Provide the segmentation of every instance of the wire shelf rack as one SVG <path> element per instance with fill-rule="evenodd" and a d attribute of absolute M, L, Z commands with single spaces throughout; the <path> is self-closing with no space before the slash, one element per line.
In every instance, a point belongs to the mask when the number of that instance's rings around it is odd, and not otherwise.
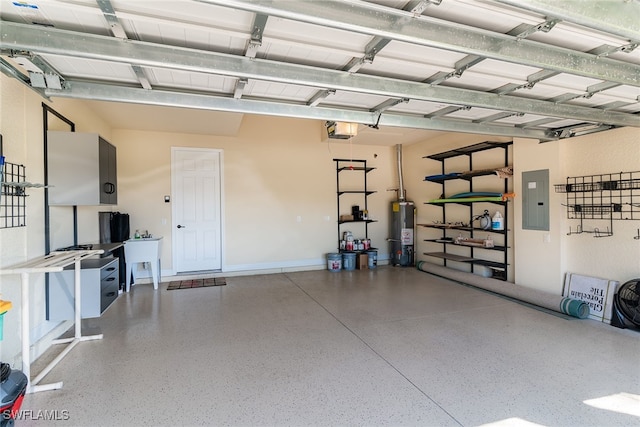
<path fill-rule="evenodd" d="M 568 219 L 596 219 L 619 220 L 640 220 L 640 171 L 633 171 L 573 177 L 568 177 L 566 183 L 554 185 L 556 193 L 565 193 Z"/>
<path fill-rule="evenodd" d="M 0 173 L 0 228 L 9 228 L 26 226 L 26 197 L 24 184 L 26 175 L 25 166 L 8 162 L 1 166 Z"/>

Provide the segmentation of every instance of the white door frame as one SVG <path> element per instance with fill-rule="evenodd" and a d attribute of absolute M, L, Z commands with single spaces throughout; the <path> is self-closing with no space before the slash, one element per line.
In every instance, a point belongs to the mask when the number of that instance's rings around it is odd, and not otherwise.
<path fill-rule="evenodd" d="M 221 271 L 224 271 L 226 255 L 225 254 L 225 207 L 224 202 L 225 198 L 224 191 L 224 150 L 202 147 L 179 147 L 171 146 L 171 209 L 172 217 L 171 221 L 172 251 L 172 275 L 177 275 L 178 273 L 176 268 L 177 264 L 177 245 L 176 232 L 178 223 L 176 221 L 176 208 L 174 202 L 176 185 L 175 181 L 176 175 L 174 171 L 175 165 L 175 155 L 176 151 L 207 151 L 219 153 L 220 163 L 219 171 L 220 177 L 220 241 Z"/>

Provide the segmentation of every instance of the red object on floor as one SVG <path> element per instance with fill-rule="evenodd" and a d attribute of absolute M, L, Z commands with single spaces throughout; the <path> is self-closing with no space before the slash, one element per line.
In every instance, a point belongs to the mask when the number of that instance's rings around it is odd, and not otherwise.
<path fill-rule="evenodd" d="M 13 425 L 13 422 L 18 414 L 26 392 L 28 381 L 24 373 L 20 371 L 10 369 L 7 364 L 3 364 L 1 368 L 5 371 L 0 384 L 0 427 Z"/>

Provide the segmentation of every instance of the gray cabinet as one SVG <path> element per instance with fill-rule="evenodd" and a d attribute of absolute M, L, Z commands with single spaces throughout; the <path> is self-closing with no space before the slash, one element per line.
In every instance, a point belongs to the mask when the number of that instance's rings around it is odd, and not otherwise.
<path fill-rule="evenodd" d="M 81 318 L 94 318 L 100 316 L 118 296 L 119 286 L 119 258 L 107 258 L 87 259 L 81 261 Z M 62 272 L 49 274 L 49 281 L 47 289 L 47 320 L 68 320 L 74 318 L 75 297 L 74 278 L 75 272 L 72 265 L 65 268 Z"/>
<path fill-rule="evenodd" d="M 92 206 L 101 205 L 117 204 L 117 177 L 116 148 L 97 134 L 89 133 L 48 131 L 47 136 L 47 170 L 49 189 L 49 205 L 77 206 L 86 205 Z"/>

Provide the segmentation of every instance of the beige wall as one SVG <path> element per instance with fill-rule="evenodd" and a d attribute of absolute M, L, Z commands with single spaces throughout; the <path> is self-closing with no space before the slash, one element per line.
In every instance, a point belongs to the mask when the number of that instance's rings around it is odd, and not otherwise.
<path fill-rule="evenodd" d="M 640 240 L 634 240 L 640 228 L 640 221 L 613 221 L 613 237 L 594 238 L 592 234 L 564 235 L 568 230 L 570 225 L 574 230 L 579 221 L 566 219 L 566 211 L 562 208 L 563 228 L 562 233 L 565 241 L 562 251 L 566 261 L 566 272 L 570 272 L 617 280 L 622 283 L 631 279 L 640 277 Z M 565 183 L 567 176 L 575 177 L 584 175 L 636 171 L 640 171 L 640 130 L 632 128 L 623 128 L 601 133 L 593 134 L 570 140 L 561 145 L 560 155 L 562 159 L 563 177 L 558 183 Z M 584 228 L 591 230 L 595 227 L 605 229 L 609 225 L 609 221 L 584 220 Z M 634 196 L 639 193 L 636 189 Z"/>
<path fill-rule="evenodd" d="M 163 236 L 162 269 L 169 275 L 173 270 L 171 205 L 164 202 L 164 195 L 171 195 L 171 147 L 203 147 L 223 150 L 223 272 L 291 268 L 325 268 L 325 253 L 335 251 L 337 246 L 336 175 L 334 158 L 353 158 L 367 160 L 376 170 L 368 175 L 368 185 L 379 192 L 369 198 L 369 212 L 381 222 L 370 225 L 369 231 L 375 245 L 386 251 L 389 203 L 394 194 L 383 191 L 392 185 L 392 151 L 389 147 L 351 146 L 346 142 L 324 142 L 318 121 L 256 116 L 245 116 L 237 137 L 185 134 L 174 134 L 118 129 L 113 131 L 113 142 L 118 148 L 119 210 L 130 214 L 132 229 L 147 230 L 154 235 Z M 353 225 L 354 234 L 364 236 L 364 226 Z M 344 205 L 343 213 L 349 213 L 351 205 Z"/>
<path fill-rule="evenodd" d="M 531 230 L 522 229 L 522 197 L 516 197 L 514 205 L 514 233 L 516 280 L 518 284 L 557 294 L 561 294 L 566 261 L 562 255 L 564 242 L 562 222 L 563 214 L 561 195 L 553 191 L 553 184 L 562 182 L 566 178 L 563 174 L 560 152 L 560 147 L 569 141 L 559 141 L 540 144 L 537 140 L 515 139 L 514 144 L 514 188 L 517 195 L 522 196 L 522 173 L 539 170 L 549 170 L 550 187 L 549 192 L 549 231 Z"/>
<path fill-rule="evenodd" d="M 594 174 L 636 171 L 640 169 L 640 132 L 632 128 L 624 128 L 555 142 L 539 144 L 535 141 L 516 140 L 514 163 L 516 167 L 515 180 L 517 189 L 521 189 L 521 173 L 528 170 L 550 169 L 550 221 L 549 242 L 545 242 L 546 232 L 521 229 L 521 204 L 516 203 L 516 239 L 517 277 L 518 283 L 558 294 L 562 292 L 565 274 L 570 272 L 624 282 L 640 275 L 640 241 L 632 239 L 640 226 L 640 221 L 613 221 L 613 237 L 595 238 L 593 234 L 566 235 L 570 229 L 575 230 L 580 221 L 568 219 L 565 194 L 555 192 L 553 184 L 566 184 L 566 178 Z M 591 230 L 595 227 L 605 230 L 610 221 L 584 219 L 584 229 Z"/>
<path fill-rule="evenodd" d="M 27 182 L 44 183 L 43 117 L 42 108 L 43 99 L 34 92 L 15 80 L 0 74 L 0 132 L 3 136 L 4 154 L 8 162 L 25 165 Z M 26 227 L 0 229 L 0 267 L 10 266 L 43 255 L 45 250 L 44 235 L 44 190 L 40 188 L 27 189 L 26 206 Z M 0 280 L 0 289 L 1 299 L 12 301 L 13 307 L 4 317 L 4 339 L 0 343 L 0 360 L 15 365 L 20 360 L 21 302 L 21 292 L 20 277 L 15 275 L 1 275 Z M 30 276 L 30 335 L 34 346 L 31 353 L 38 356 L 49 344 L 52 339 L 38 340 L 52 331 L 63 332 L 69 325 L 46 321 L 46 309 L 44 275 L 35 274 Z M 108 134 L 109 129 L 97 116 L 93 115 L 79 103 L 65 101 L 45 102 L 78 125 L 77 130 L 90 129 Z M 52 212 L 52 242 L 61 234 L 68 235 L 72 227 L 70 207 L 67 211 Z M 52 127 L 62 126 L 58 119 L 51 120 Z"/>

